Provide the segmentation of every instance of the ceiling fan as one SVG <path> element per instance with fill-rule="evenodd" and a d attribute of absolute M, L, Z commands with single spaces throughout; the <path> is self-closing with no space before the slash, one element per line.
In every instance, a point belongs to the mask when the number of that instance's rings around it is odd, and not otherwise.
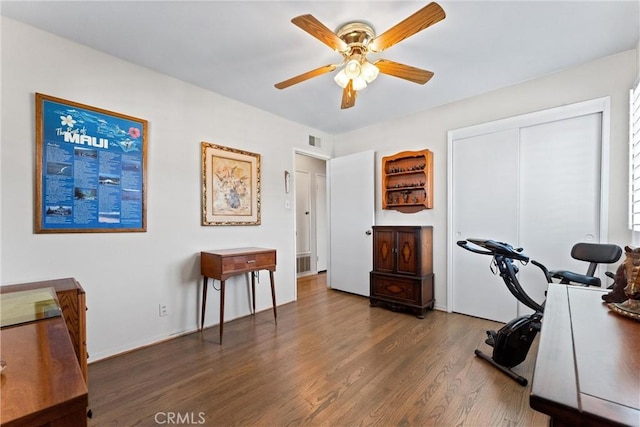
<path fill-rule="evenodd" d="M 344 25 L 335 33 L 310 14 L 303 15 L 293 18 L 291 22 L 336 51 L 344 57 L 340 64 L 331 64 L 320 67 L 276 84 L 275 88 L 282 89 L 335 70 L 344 65 L 334 78 L 337 84 L 343 88 L 341 108 L 346 109 L 354 106 L 358 90 L 363 89 L 381 73 L 400 78 L 423 85 L 433 77 L 433 72 L 384 59 L 378 59 L 372 63 L 366 57 L 368 53 L 379 53 L 386 49 L 444 19 L 446 14 L 439 4 L 432 2 L 381 34 L 376 36 L 372 27 L 362 22 L 351 22 Z"/>

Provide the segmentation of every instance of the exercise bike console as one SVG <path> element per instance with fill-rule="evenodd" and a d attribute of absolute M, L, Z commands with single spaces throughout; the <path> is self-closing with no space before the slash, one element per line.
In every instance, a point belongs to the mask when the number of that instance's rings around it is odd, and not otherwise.
<path fill-rule="evenodd" d="M 522 253 L 523 248 L 514 248 L 507 243 L 494 241 L 495 240 L 466 239 L 468 240 L 462 240 L 457 242 L 457 245 L 472 252 L 487 255 L 497 256 L 497 255 L 527 263 L 530 259 Z M 470 243 L 485 249 L 484 251 L 476 248 L 471 247 L 467 244 Z"/>

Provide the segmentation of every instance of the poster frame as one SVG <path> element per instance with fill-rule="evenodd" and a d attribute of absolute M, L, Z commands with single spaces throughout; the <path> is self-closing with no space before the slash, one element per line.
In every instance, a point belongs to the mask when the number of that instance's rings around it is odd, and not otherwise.
<path fill-rule="evenodd" d="M 128 232 L 146 232 L 147 224 L 146 217 L 148 120 L 40 93 L 35 93 L 35 182 L 34 227 L 35 233 L 101 233 Z M 47 150 L 52 147 L 68 148 L 69 143 L 73 148 L 74 156 L 81 150 L 98 147 L 103 144 L 106 148 L 128 153 L 135 161 L 135 192 L 122 188 L 122 181 L 118 181 L 120 191 L 111 192 L 119 195 L 120 209 L 125 197 L 132 197 L 136 208 L 131 220 L 122 223 L 96 220 L 91 223 L 76 220 L 73 206 L 61 215 L 71 215 L 66 223 L 48 223 L 47 218 L 51 199 L 55 199 L 54 186 L 47 185 L 45 179 L 51 162 L 47 163 Z M 75 205 L 78 198 L 75 165 L 68 180 L 73 180 L 74 190 L 73 200 L 69 203 Z M 53 119 L 46 109 L 54 107 L 65 113 Z M 99 186 L 105 183 L 98 166 L 95 178 L 99 181 L 95 192 L 99 192 Z M 87 131 L 87 127 L 100 135 L 90 135 Z M 73 136 L 65 140 L 65 132 L 69 132 Z M 55 141 L 50 135 L 60 136 Z M 98 218 L 100 214 L 98 206 Z"/>

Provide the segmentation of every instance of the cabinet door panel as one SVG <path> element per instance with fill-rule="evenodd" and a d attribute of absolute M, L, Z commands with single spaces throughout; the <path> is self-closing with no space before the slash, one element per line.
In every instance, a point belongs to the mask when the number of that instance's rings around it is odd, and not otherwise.
<path fill-rule="evenodd" d="M 378 229 L 374 231 L 374 270 L 381 272 L 388 272 L 390 273 L 394 271 L 395 245 L 394 237 L 395 233 L 394 231 L 387 229 Z"/>
<path fill-rule="evenodd" d="M 419 251 L 420 251 L 418 238 L 415 231 L 397 231 L 397 272 L 403 274 L 417 275 L 418 261 L 420 260 Z"/>

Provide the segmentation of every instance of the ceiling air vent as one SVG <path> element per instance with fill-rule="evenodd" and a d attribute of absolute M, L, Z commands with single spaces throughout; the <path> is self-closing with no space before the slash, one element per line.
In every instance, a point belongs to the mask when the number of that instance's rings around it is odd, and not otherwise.
<path fill-rule="evenodd" d="M 320 138 L 315 136 L 309 135 L 309 144 L 310 146 L 319 147 L 321 146 L 321 140 Z"/>

